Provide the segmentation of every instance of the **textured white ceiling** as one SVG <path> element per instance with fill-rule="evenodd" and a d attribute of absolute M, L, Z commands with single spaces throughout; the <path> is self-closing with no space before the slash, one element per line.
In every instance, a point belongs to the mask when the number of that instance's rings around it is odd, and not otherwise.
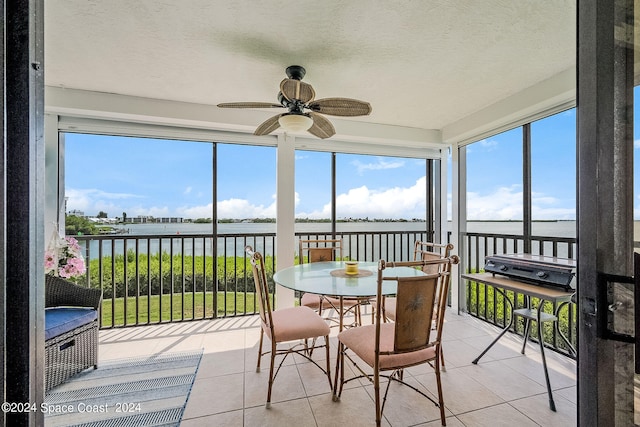
<path fill-rule="evenodd" d="M 576 1 L 554 0 L 417 0 L 413 1 L 339 0 L 57 0 L 45 2 L 45 83 L 51 86 L 214 105 L 221 102 L 242 101 L 274 102 L 287 65 L 302 65 L 308 70 L 304 81 L 314 86 L 318 98 L 339 96 L 360 99 L 371 103 L 373 111 L 370 116 L 354 120 L 427 129 L 439 129 L 502 99 L 575 66 Z"/>

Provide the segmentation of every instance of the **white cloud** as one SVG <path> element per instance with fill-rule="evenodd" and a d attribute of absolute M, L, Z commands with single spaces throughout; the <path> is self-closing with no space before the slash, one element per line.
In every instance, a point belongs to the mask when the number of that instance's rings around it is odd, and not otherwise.
<path fill-rule="evenodd" d="M 478 144 L 483 148 L 488 151 L 492 151 L 496 149 L 499 145 L 498 141 L 485 139 L 478 142 Z"/>
<path fill-rule="evenodd" d="M 376 163 L 363 163 L 358 160 L 356 160 L 350 163 L 355 166 L 357 170 L 358 174 L 362 175 L 364 171 L 371 170 L 380 170 L 395 169 L 400 168 L 404 166 L 404 161 L 398 160 L 390 161 L 386 161 L 382 158 L 378 158 Z"/>
<path fill-rule="evenodd" d="M 174 216 L 170 210 L 168 206 L 157 207 L 155 206 L 151 207 L 133 206 L 135 207 L 128 208 L 123 211 L 127 213 L 127 217 L 147 216 L 151 216 L 156 218 L 165 217 L 169 217 Z M 118 216 L 121 214 L 117 212 Z"/>
<path fill-rule="evenodd" d="M 80 189 L 68 188 L 65 192 L 65 196 L 67 200 L 66 205 L 68 211 L 75 210 L 83 211 L 87 215 L 96 215 L 101 211 L 107 212 L 111 216 L 119 216 L 123 211 L 122 202 L 134 199 L 141 199 L 145 197 L 128 193 L 111 193 L 96 189 Z"/>
<path fill-rule="evenodd" d="M 493 151 L 497 149 L 499 145 L 499 142 L 495 140 L 489 140 L 485 139 L 472 144 L 467 146 L 467 154 L 472 153 L 475 149 L 479 149 L 483 151 Z"/>
<path fill-rule="evenodd" d="M 409 218 L 425 218 L 425 205 L 426 177 L 421 177 L 413 186 L 405 188 L 399 187 L 383 190 L 370 189 L 365 186 L 351 189 L 346 193 L 337 195 L 337 213 L 340 218 L 390 218 L 394 219 Z M 329 218 L 331 214 L 331 204 L 326 204 L 321 210 L 308 213 L 299 213 L 297 217 L 310 218 Z"/>
<path fill-rule="evenodd" d="M 183 193 L 184 194 L 186 195 L 191 193 L 192 192 L 192 188 L 193 187 L 189 186 L 187 187 L 186 187 Z"/>
<path fill-rule="evenodd" d="M 200 206 L 186 207 L 180 207 L 176 209 L 176 216 L 186 218 L 196 219 L 199 218 L 212 218 L 212 203 L 208 203 L 210 204 Z"/>
<path fill-rule="evenodd" d="M 425 204 L 426 179 L 422 177 L 409 187 L 396 187 L 388 189 L 371 189 L 366 186 L 355 188 L 337 196 L 337 211 L 339 218 L 389 218 L 398 219 L 425 218 Z M 100 211 L 106 212 L 110 217 L 121 216 L 124 211 L 128 217 L 145 216 L 163 217 L 174 216 L 194 219 L 211 217 L 212 203 L 198 206 L 183 206 L 174 210 L 166 206 L 142 206 L 139 202 L 133 205 L 129 203 L 143 197 L 137 195 L 124 193 L 109 193 L 94 189 L 67 189 L 67 210 L 82 210 L 88 215 L 95 215 Z M 499 188 L 488 194 L 469 192 L 467 196 L 468 219 L 473 220 L 522 220 L 522 188 L 516 185 Z M 273 194 L 271 205 L 257 204 L 245 199 L 233 198 L 218 202 L 218 218 L 276 218 L 276 200 Z M 534 219 L 575 219 L 575 208 L 566 206 L 576 202 L 563 200 L 541 193 L 534 193 L 532 197 L 532 210 Z M 302 218 L 329 218 L 331 214 L 331 204 L 327 204 L 317 210 L 310 212 L 301 212 L 296 215 Z M 295 193 L 295 206 L 299 204 L 299 194 Z"/>
<path fill-rule="evenodd" d="M 523 211 L 522 209 L 523 197 L 521 186 L 517 185 L 513 185 L 509 187 L 500 187 L 492 193 L 482 195 L 478 193 L 470 192 L 467 195 L 467 211 L 469 220 L 523 220 Z M 567 203 L 554 197 L 539 193 L 534 193 L 532 196 L 532 212 L 533 218 L 538 220 L 547 219 L 571 220 L 575 219 L 575 208 L 569 207 L 565 207 Z"/>
<path fill-rule="evenodd" d="M 227 200 L 219 201 L 217 210 L 219 218 L 276 218 L 276 203 L 274 199 L 274 202 L 268 206 L 253 204 L 247 200 L 243 199 L 231 199 Z"/>

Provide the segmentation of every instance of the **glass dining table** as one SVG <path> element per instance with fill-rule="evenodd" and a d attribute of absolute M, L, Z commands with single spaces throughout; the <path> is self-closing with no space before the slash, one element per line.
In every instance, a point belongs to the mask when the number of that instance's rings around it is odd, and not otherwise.
<path fill-rule="evenodd" d="M 276 283 L 286 288 L 302 292 L 308 292 L 325 296 L 338 297 L 341 306 L 336 308 L 339 314 L 341 331 L 343 327 L 343 297 L 365 299 L 377 296 L 377 280 L 378 262 L 359 262 L 357 274 L 347 274 L 345 261 L 334 261 L 332 262 L 318 262 L 301 264 L 279 270 L 274 274 L 273 278 Z M 420 276 L 425 274 L 419 269 L 408 267 L 397 267 L 393 268 L 385 268 L 384 277 L 403 277 Z M 384 280 L 381 293 L 386 296 L 395 294 L 397 290 L 397 282 L 392 280 Z"/>

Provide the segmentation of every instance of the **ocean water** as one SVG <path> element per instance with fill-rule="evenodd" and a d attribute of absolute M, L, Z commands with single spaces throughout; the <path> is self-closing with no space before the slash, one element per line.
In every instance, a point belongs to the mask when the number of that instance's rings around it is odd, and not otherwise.
<path fill-rule="evenodd" d="M 133 249 L 141 253 L 155 253 L 159 251 L 176 253 L 212 255 L 216 251 L 218 255 L 239 256 L 243 254 L 244 245 L 249 244 L 266 254 L 273 254 L 273 238 L 268 238 L 256 240 L 230 237 L 216 240 L 212 237 L 188 238 L 189 235 L 207 235 L 212 233 L 212 224 L 177 223 L 179 224 L 131 224 L 115 226 L 127 233 L 115 235 L 116 243 L 112 248 L 110 241 L 104 241 L 101 254 L 108 257 L 112 251 L 117 255 Z M 406 231 L 425 232 L 425 222 L 350 222 L 337 224 L 337 232 L 367 232 L 374 233 L 386 231 Z M 351 254 L 352 257 L 363 260 L 371 257 L 372 252 L 404 254 L 405 259 L 409 259 L 406 241 L 364 243 L 364 237 L 351 236 L 349 242 L 345 241 L 346 247 L 357 248 L 363 253 Z M 533 232 L 534 236 L 555 237 L 576 237 L 576 221 L 545 221 L 533 223 Z M 495 234 L 522 234 L 522 223 L 515 221 L 504 222 L 496 221 L 474 221 L 468 223 L 467 231 Z M 218 235 L 240 235 L 258 233 L 276 233 L 276 223 L 225 223 L 218 226 Z M 295 228 L 296 232 L 312 234 L 316 233 L 320 234 L 331 233 L 331 223 L 297 223 Z M 99 257 L 99 242 L 93 240 L 90 244 L 88 255 L 92 258 Z M 159 239 L 139 239 L 137 243 L 131 238 L 138 236 L 165 235 L 161 243 Z M 568 257 L 568 246 L 560 246 L 558 256 Z M 481 241 L 479 250 L 484 253 L 484 242 Z M 395 249 L 388 249 L 388 245 L 395 245 Z M 519 252 L 521 248 L 516 248 L 513 252 Z M 551 249 L 545 247 L 545 254 Z M 364 252 L 367 245 L 369 253 Z M 448 223 L 449 231 L 452 225 Z"/>
<path fill-rule="evenodd" d="M 212 233 L 213 229 L 212 224 L 180 223 L 182 224 L 135 224 L 119 225 L 114 228 L 127 230 L 128 234 L 137 235 L 166 234 L 205 234 Z M 424 231 L 426 226 L 424 222 L 349 222 L 337 224 L 337 231 L 361 232 L 368 231 L 378 232 L 383 231 Z M 554 237 L 576 237 L 576 221 L 542 221 L 533 223 L 533 234 L 537 236 Z M 472 232 L 503 234 L 522 234 L 522 222 L 516 221 L 470 221 L 467 226 L 467 231 Z M 276 223 L 225 223 L 217 225 L 219 234 L 272 233 L 276 233 Z M 326 232 L 331 232 L 331 223 L 296 223 L 294 231 L 303 233 Z M 451 223 L 448 223 L 448 230 L 451 230 Z M 638 228 L 638 221 L 635 227 Z"/>

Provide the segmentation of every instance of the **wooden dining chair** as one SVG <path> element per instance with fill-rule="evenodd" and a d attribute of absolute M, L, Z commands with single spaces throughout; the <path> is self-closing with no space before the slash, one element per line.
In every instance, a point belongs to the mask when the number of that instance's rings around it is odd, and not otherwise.
<path fill-rule="evenodd" d="M 414 261 L 425 260 L 435 260 L 449 257 L 454 247 L 452 243 L 443 244 L 428 242 L 416 241 L 414 245 Z M 396 303 L 395 298 L 391 297 L 383 298 L 383 305 L 382 307 L 384 319 L 393 321 L 395 319 L 396 307 Z M 450 268 L 450 264 L 435 264 L 431 265 L 426 265 L 421 269 L 426 273 L 432 274 L 445 271 Z M 439 281 L 436 303 L 443 297 L 447 299 L 448 295 L 441 294 L 444 287 Z M 437 310 L 434 314 L 434 321 L 438 315 Z M 444 280 L 448 280 L 449 276 L 445 276 Z"/>
<path fill-rule="evenodd" d="M 444 310 L 446 303 L 444 298 L 436 305 L 438 281 L 451 273 L 445 271 L 422 276 L 404 277 L 386 276 L 385 269 L 395 267 L 424 267 L 458 263 L 458 256 L 452 256 L 444 259 L 390 263 L 383 260 L 379 262 L 376 299 L 379 307 L 382 302 L 383 281 L 397 281 L 396 312 L 396 322 L 385 322 L 380 310 L 376 311 L 374 324 L 344 330 L 338 334 L 338 351 L 334 397 L 337 402 L 340 398 L 345 383 L 363 378 L 370 380 L 374 385 L 376 426 L 380 426 L 383 412 L 391 381 L 396 381 L 409 387 L 439 406 L 442 426 L 446 425 L 443 394 L 440 373 L 440 348 L 442 337 L 442 316 L 436 323 L 435 328 L 431 327 L 433 320 L 433 311 L 437 309 Z M 419 389 L 404 381 L 404 368 L 428 363 L 435 371 L 438 394 L 437 401 Z M 345 381 L 345 358 L 350 361 L 350 365 L 359 374 Z M 380 393 L 380 377 L 387 378 L 388 382 L 382 399 Z M 368 368 L 361 366 L 363 362 Z M 352 357 L 351 353 L 355 354 L 356 358 Z"/>
<path fill-rule="evenodd" d="M 420 241 L 416 241 L 414 245 L 414 261 L 425 260 L 436 260 L 449 257 L 454 247 L 452 243 L 443 244 Z M 445 311 L 438 310 L 439 302 L 442 298 L 447 299 L 450 277 L 450 275 L 445 275 L 440 278 L 438 282 L 434 313 L 433 314 L 433 325 L 437 323 L 440 316 L 444 317 Z M 395 321 L 396 315 L 396 299 L 393 297 L 383 297 L 382 308 L 383 319 L 386 321 Z M 421 268 L 426 274 L 432 274 L 442 272 L 450 272 L 451 264 L 427 264 Z M 441 366 L 443 371 L 446 371 L 443 346 L 440 346 L 441 356 Z M 446 287 L 447 291 L 443 292 Z"/>
<path fill-rule="evenodd" d="M 260 372 L 261 359 L 263 355 L 270 354 L 270 363 L 269 378 L 266 407 L 270 408 L 271 404 L 272 388 L 275 379 L 287 356 L 291 354 L 298 354 L 316 365 L 327 376 L 330 388 L 332 385 L 330 366 L 330 349 L 329 338 L 330 328 L 321 316 L 308 307 L 294 307 L 272 310 L 271 296 L 269 292 L 263 256 L 258 252 L 254 252 L 252 246 L 246 246 L 245 251 L 251 262 L 254 280 L 256 295 L 258 299 L 261 322 L 261 329 L 256 372 Z M 309 339 L 313 341 L 313 348 L 326 348 L 326 367 L 322 367 L 310 357 Z M 271 350 L 262 352 L 264 334 L 271 340 Z M 276 369 L 275 364 L 276 356 L 283 356 Z M 324 345 L 317 344 L 319 337 L 324 337 Z M 292 343 L 284 348 L 277 344 Z"/>
<path fill-rule="evenodd" d="M 343 256 L 343 239 L 306 240 L 300 239 L 299 244 L 299 263 L 302 264 L 307 260 L 307 262 L 322 262 L 342 260 Z M 321 316 L 324 311 L 334 309 L 337 313 L 340 309 L 340 302 L 339 298 L 311 293 L 304 293 L 301 298 L 300 302 L 301 306 L 305 306 L 317 311 Z M 345 298 L 343 300 L 343 313 L 337 314 L 343 317 L 346 312 L 353 311 L 355 319 L 354 325 L 361 325 L 360 299 L 354 298 Z"/>

